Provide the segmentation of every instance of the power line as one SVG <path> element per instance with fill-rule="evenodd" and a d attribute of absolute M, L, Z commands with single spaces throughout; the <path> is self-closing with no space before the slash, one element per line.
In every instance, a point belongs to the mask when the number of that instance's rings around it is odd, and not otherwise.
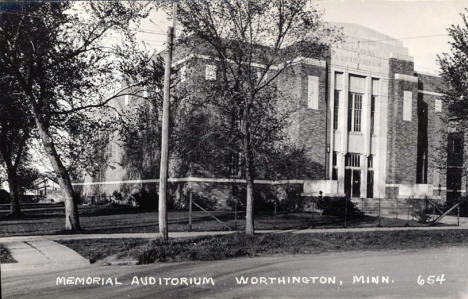
<path fill-rule="evenodd" d="M 448 36 L 448 34 L 446 33 L 444 34 L 438 34 L 424 35 L 412 36 L 396 38 L 391 38 L 376 40 L 362 40 L 350 41 L 342 43 L 342 44 L 359 43 L 370 43 L 388 41 L 397 41 L 413 39 L 417 39 L 430 38 L 437 37 Z"/>
<path fill-rule="evenodd" d="M 448 33 L 439 33 L 437 34 L 421 35 L 411 36 L 396 38 L 392 38 L 390 37 L 386 39 L 374 40 L 363 40 L 351 41 L 343 43 L 343 44 L 352 43 L 369 43 L 387 41 L 403 40 L 416 39 L 430 38 L 437 37 L 448 36 Z M 157 31 L 146 29 L 140 29 L 135 31 L 150 34 L 161 35 L 165 36 L 166 34 L 165 32 Z M 30 14 L 24 14 L 15 12 L 7 11 L 0 11 L 0 13 L 12 14 L 26 16 L 31 17 L 42 18 L 43 16 L 36 15 Z M 152 23 L 156 25 L 158 25 L 153 22 Z M 51 1 L 56 1 L 54 0 L 48 0 Z M 81 0 L 84 1 L 89 1 L 87 0 Z M 82 23 L 85 24 L 87 23 Z"/>
<path fill-rule="evenodd" d="M 24 14 L 15 12 L 5 11 L 0 11 L 0 14 L 11 14 L 16 15 L 29 17 L 38 18 L 42 19 L 44 17 L 42 16 L 30 14 Z M 138 29 L 140 30 L 133 30 L 136 32 L 144 33 L 148 34 L 161 35 L 165 36 L 167 34 L 163 32 L 159 32 L 151 30 L 142 30 Z M 85 25 L 87 25 L 88 24 L 84 22 L 80 22 L 80 24 Z"/>

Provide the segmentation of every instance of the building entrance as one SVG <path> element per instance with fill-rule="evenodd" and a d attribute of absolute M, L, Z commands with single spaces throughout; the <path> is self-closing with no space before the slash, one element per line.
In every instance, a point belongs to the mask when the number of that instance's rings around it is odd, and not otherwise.
<path fill-rule="evenodd" d="M 347 153 L 345 161 L 345 193 L 347 197 L 360 197 L 361 179 L 360 158 L 360 154 L 356 153 Z"/>
<path fill-rule="evenodd" d="M 354 169 L 348 168 L 346 169 L 345 170 L 345 193 L 347 197 L 360 197 L 361 177 L 361 170 L 359 169 Z"/>

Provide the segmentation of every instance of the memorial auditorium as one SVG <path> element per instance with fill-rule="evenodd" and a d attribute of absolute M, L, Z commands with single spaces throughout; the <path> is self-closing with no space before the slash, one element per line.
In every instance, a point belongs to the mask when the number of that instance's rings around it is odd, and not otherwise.
<path fill-rule="evenodd" d="M 340 23 L 335 25 L 343 28 L 345 41 L 333 46 L 327 58 L 303 58 L 278 78 L 278 84 L 283 91 L 292 93 L 301 107 L 291 119 L 288 137 L 304 148 L 310 161 L 321 166 L 318 172 L 303 181 L 303 194 L 313 196 L 320 194 L 334 196 L 346 195 L 353 198 L 431 198 L 445 200 L 465 193 L 461 162 L 463 141 L 457 133 L 449 132 L 447 122 L 447 108 L 444 104 L 444 85 L 440 77 L 415 70 L 413 57 L 400 41 L 361 25 Z M 195 51 L 189 54 L 175 55 L 175 69 L 192 68 L 192 73 L 203 74 L 205 80 L 216 80 L 217 72 L 216 61 L 209 56 Z M 106 171 L 100 181 L 119 181 L 142 178 L 140 176 L 130 177 L 122 166 Z M 117 162 L 121 157 L 122 153 L 119 149 L 112 151 Z M 118 186 L 107 185 L 107 193 Z M 121 100 L 122 105 L 128 105 L 129 99 Z"/>

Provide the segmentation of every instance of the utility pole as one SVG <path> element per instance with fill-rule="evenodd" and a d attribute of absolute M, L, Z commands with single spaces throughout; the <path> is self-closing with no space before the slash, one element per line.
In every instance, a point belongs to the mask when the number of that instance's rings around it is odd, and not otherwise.
<path fill-rule="evenodd" d="M 177 5 L 175 1 L 173 3 L 173 25 L 168 27 L 167 44 L 167 49 L 165 65 L 164 84 L 164 88 L 162 126 L 161 158 L 160 163 L 160 175 L 159 192 L 158 215 L 159 231 L 164 241 L 168 240 L 167 209 L 167 188 L 168 166 L 168 147 L 169 135 L 170 91 L 170 81 L 172 61 L 174 36 L 176 21 Z"/>

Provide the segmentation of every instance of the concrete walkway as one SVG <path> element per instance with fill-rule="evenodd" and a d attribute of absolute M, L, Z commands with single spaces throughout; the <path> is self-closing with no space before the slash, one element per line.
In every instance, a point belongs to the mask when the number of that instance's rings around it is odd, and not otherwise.
<path fill-rule="evenodd" d="M 47 268 L 54 269 L 68 269 L 86 267 L 90 265 L 89 260 L 83 257 L 73 250 L 49 239 L 44 237 L 38 237 L 36 238 L 22 238 L 6 240 L 0 239 L 0 243 L 6 247 L 10 252 L 12 256 L 17 262 L 17 263 L 2 264 L 2 271 L 8 271 L 33 272 Z"/>
<path fill-rule="evenodd" d="M 8 243 L 23 242 L 36 242 L 42 240 L 47 240 L 52 243 L 65 247 L 53 241 L 60 240 L 98 239 L 115 238 L 138 238 L 153 239 L 159 237 L 159 233 L 155 232 L 156 233 L 123 233 L 101 234 L 81 234 L 59 235 L 26 236 L 20 236 L 4 237 L 0 238 L 0 243 L 8 247 Z M 256 233 L 296 233 L 300 234 L 305 233 L 325 233 L 348 232 L 360 232 L 383 231 L 397 231 L 420 230 L 425 230 L 429 231 L 434 230 L 464 230 L 468 229 L 468 225 L 462 225 L 458 226 L 438 226 L 416 227 L 369 227 L 347 228 L 333 228 L 290 230 L 256 230 Z M 169 233 L 169 238 L 182 238 L 206 236 L 236 233 L 233 231 L 207 231 L 205 232 L 173 232 Z"/>

